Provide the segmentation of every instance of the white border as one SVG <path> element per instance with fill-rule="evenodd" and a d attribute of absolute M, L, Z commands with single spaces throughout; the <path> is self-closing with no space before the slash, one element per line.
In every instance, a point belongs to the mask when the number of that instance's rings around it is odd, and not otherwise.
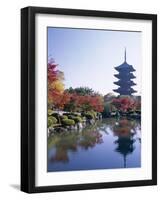
<path fill-rule="evenodd" d="M 73 184 L 106 182 L 142 180 L 152 179 L 152 153 L 152 131 L 152 112 L 151 108 L 152 102 L 152 92 L 151 94 L 152 85 L 152 24 L 150 20 L 131 20 L 108 18 L 66 16 L 60 15 L 38 14 L 36 16 L 36 88 L 36 142 L 35 147 L 36 159 L 35 164 L 36 168 L 36 178 L 35 182 L 36 186 L 62 185 L 69 184 Z M 47 128 L 47 98 L 46 100 L 47 94 L 47 26 L 60 27 L 70 27 L 81 28 L 102 29 L 123 30 L 142 31 L 142 58 L 143 62 L 142 69 L 142 122 L 141 120 L 142 130 L 141 162 L 142 168 L 128 169 L 100 170 L 57 172 L 47 173 Z"/>

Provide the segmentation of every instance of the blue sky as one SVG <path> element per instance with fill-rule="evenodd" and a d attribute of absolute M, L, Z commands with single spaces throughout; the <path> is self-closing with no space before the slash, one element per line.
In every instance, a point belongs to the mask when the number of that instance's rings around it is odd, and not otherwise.
<path fill-rule="evenodd" d="M 119 65 L 123 63 L 124 59 L 124 51 L 126 46 L 127 58 L 127 62 L 132 65 L 136 70 L 135 74 L 137 78 L 133 81 L 138 85 L 133 88 L 139 92 L 135 93 L 141 95 L 141 72 L 142 62 L 141 55 L 142 49 L 141 42 L 141 32 L 114 31 L 104 30 L 95 30 L 64 28 L 59 28 L 49 27 L 48 30 L 48 57 L 54 58 L 55 62 L 59 64 L 58 69 L 64 72 L 65 79 L 64 83 L 66 88 L 73 87 L 87 86 L 100 93 L 104 95 L 110 92 L 117 87 L 113 82 L 117 80 L 114 76 L 117 72 L 114 67 Z"/>

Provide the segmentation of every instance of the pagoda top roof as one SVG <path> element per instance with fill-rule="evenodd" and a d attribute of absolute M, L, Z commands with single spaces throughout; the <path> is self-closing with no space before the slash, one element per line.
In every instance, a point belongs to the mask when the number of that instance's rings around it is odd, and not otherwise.
<path fill-rule="evenodd" d="M 122 70 L 126 70 L 124 69 L 131 71 L 135 71 L 135 70 L 132 65 L 129 65 L 126 60 L 126 47 L 125 49 L 124 62 L 120 65 L 115 67 L 116 70 L 118 71 Z"/>
<path fill-rule="evenodd" d="M 126 69 L 127 69 L 131 71 L 135 71 L 135 70 L 132 65 L 130 65 L 125 61 L 123 61 L 125 62 L 120 65 L 114 68 L 119 71 L 123 69 L 123 70 Z"/>

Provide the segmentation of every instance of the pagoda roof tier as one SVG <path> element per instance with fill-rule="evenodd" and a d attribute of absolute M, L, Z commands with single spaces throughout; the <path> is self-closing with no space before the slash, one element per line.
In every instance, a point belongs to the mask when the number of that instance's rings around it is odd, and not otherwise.
<path fill-rule="evenodd" d="M 125 61 L 123 61 L 125 62 L 120 65 L 114 68 L 116 69 L 116 70 L 120 72 L 121 71 L 127 71 L 132 72 L 137 71 L 132 67 L 134 66 L 130 65 Z"/>
<path fill-rule="evenodd" d="M 124 87 L 129 86 L 133 86 L 137 84 L 130 80 L 120 80 L 116 82 L 113 83 L 119 86 L 123 86 Z"/>
<path fill-rule="evenodd" d="M 122 95 L 131 95 L 132 93 L 136 93 L 137 91 L 132 88 L 127 89 L 127 90 L 119 88 L 118 89 L 114 89 L 113 91 L 118 93 Z"/>
<path fill-rule="evenodd" d="M 120 73 L 118 74 L 114 74 L 114 75 L 116 78 L 126 80 L 124 79 L 128 80 L 136 78 L 132 73 L 128 73 L 124 74 Z"/>

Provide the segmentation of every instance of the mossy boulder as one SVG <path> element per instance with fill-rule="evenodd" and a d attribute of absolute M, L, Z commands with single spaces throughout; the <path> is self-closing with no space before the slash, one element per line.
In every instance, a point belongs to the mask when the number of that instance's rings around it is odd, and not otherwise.
<path fill-rule="evenodd" d="M 94 119 L 94 116 L 90 113 L 86 113 L 85 116 L 88 120 Z"/>
<path fill-rule="evenodd" d="M 56 118 L 52 116 L 48 116 L 48 127 L 52 127 L 53 126 L 57 123 L 57 119 Z"/>
<path fill-rule="evenodd" d="M 71 119 L 63 119 L 62 122 L 62 124 L 66 126 L 70 126 L 75 125 L 75 121 Z"/>
<path fill-rule="evenodd" d="M 98 118 L 97 117 L 97 112 L 93 111 L 90 111 L 90 112 L 93 116 L 94 119 Z"/>
<path fill-rule="evenodd" d="M 57 120 L 59 124 L 60 122 L 61 117 L 60 114 L 56 113 L 52 113 L 51 116 L 55 117 Z"/>
<path fill-rule="evenodd" d="M 77 116 L 70 116 L 70 119 L 74 120 L 76 124 L 77 123 L 81 123 L 83 121 L 81 117 Z"/>
<path fill-rule="evenodd" d="M 64 115 L 60 116 L 60 118 L 61 120 L 66 119 L 68 119 L 68 116 Z"/>
<path fill-rule="evenodd" d="M 97 118 L 97 113 L 94 111 L 89 111 L 83 114 L 88 120 L 95 119 Z"/>
<path fill-rule="evenodd" d="M 50 109 L 48 109 L 48 115 L 52 115 L 53 111 Z"/>

